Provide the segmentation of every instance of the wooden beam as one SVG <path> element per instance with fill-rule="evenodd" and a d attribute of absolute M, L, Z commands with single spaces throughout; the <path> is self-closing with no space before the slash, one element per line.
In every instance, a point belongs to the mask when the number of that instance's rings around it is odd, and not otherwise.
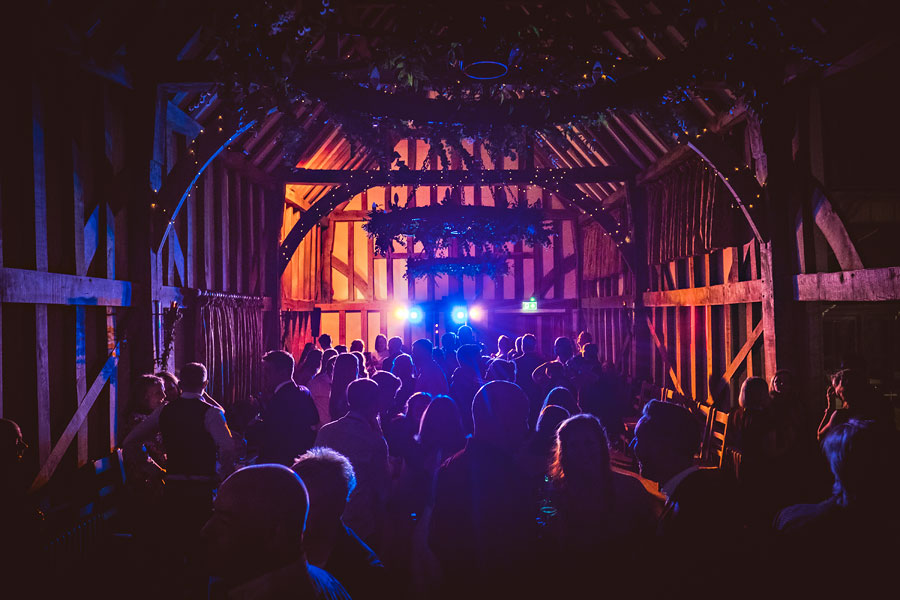
<path fill-rule="evenodd" d="M 864 268 L 862 261 L 849 234 L 848 233 L 840 216 L 835 212 L 820 183 L 816 182 L 816 187 L 814 191 L 812 200 L 815 223 L 821 231 L 835 255 L 842 270 L 846 271 L 859 270 Z"/>
<path fill-rule="evenodd" d="M 670 363 L 667 355 L 667 351 L 665 345 L 660 340 L 653 324 L 649 317 L 650 316 L 645 316 L 646 324 L 649 330 L 652 339 L 657 349 L 665 369 L 666 369 L 673 384 L 676 390 L 680 395 L 684 395 L 683 391 L 674 369 Z"/>
<path fill-rule="evenodd" d="M 83 424 L 101 391 L 117 368 L 119 353 L 119 345 L 117 344 L 84 396 L 80 397 L 78 409 L 75 414 L 69 422 L 53 449 L 42 462 L 40 470 L 30 488 L 32 492 L 43 486 L 52 476 L 76 434 Z"/>
<path fill-rule="evenodd" d="M 0 268 L 0 302 L 97 306 L 131 306 L 132 284 L 126 281 L 87 277 L 11 268 Z"/>
<path fill-rule="evenodd" d="M 667 306 L 693 306 L 737 304 L 762 301 L 763 295 L 763 283 L 759 280 L 746 281 L 694 288 L 649 292 L 643 293 L 643 301 L 646 306 L 656 307 Z"/>
<path fill-rule="evenodd" d="M 721 380 L 718 384 L 715 396 L 717 396 L 731 380 L 752 349 L 752 348 L 762 334 L 763 330 L 763 321 L 761 320 L 756 326 L 740 350 L 728 366 L 721 378 Z"/>
<path fill-rule="evenodd" d="M 188 142 L 196 138 L 203 129 L 202 125 L 191 117 L 171 101 L 167 101 L 166 118 L 172 130 L 187 137 Z"/>
<path fill-rule="evenodd" d="M 633 308 L 634 304 L 634 296 L 630 295 L 619 295 L 615 296 L 610 296 L 595 298 L 581 298 L 581 307 L 588 309 L 614 309 Z"/>
<path fill-rule="evenodd" d="M 865 269 L 827 273 L 801 274 L 794 276 L 794 299 L 800 301 L 853 302 L 886 301 L 900 300 L 900 267 L 886 267 L 877 269 Z"/>
<path fill-rule="evenodd" d="M 366 170 L 290 169 L 285 175 L 284 184 L 319 185 L 363 184 L 368 187 L 391 186 L 473 185 L 531 184 L 555 189 L 560 182 L 579 183 L 623 181 L 634 174 L 633 169 L 618 166 L 580 167 L 568 169 L 487 169 L 478 171 L 460 170 Z"/>

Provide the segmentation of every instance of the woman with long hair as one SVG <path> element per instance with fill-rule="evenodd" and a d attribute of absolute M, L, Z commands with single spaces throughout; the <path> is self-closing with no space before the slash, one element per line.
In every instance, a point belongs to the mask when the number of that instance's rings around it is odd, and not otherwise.
<path fill-rule="evenodd" d="M 349 408 L 347 400 L 347 386 L 353 381 L 359 377 L 359 363 L 357 357 L 353 354 L 345 353 L 337 356 L 335 362 L 332 380 L 331 392 L 329 400 L 329 412 L 332 421 L 341 418 L 348 412 Z"/>
<path fill-rule="evenodd" d="M 659 505 L 636 477 L 614 470 L 611 466 L 607 440 L 603 427 L 596 417 L 586 414 L 578 414 L 567 419 L 559 426 L 550 473 L 553 489 L 554 504 L 558 512 L 559 536 L 562 550 L 571 553 L 570 559 L 590 561 L 599 554 L 605 556 L 623 556 L 622 550 L 630 545 L 635 548 L 640 547 L 655 531 Z"/>
<path fill-rule="evenodd" d="M 322 362 L 323 352 L 313 347 L 307 354 L 305 359 L 299 365 L 295 370 L 293 380 L 299 385 L 307 387 L 312 379 L 321 370 Z"/>

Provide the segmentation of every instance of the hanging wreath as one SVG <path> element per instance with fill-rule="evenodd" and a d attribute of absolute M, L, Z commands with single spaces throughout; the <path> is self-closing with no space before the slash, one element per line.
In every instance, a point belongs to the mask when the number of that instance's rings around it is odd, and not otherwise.
<path fill-rule="evenodd" d="M 509 256 L 504 253 L 495 253 L 478 256 L 408 258 L 407 263 L 407 270 L 404 278 L 416 280 L 430 276 L 448 275 L 456 277 L 486 275 L 494 279 L 502 277 L 509 273 Z"/>

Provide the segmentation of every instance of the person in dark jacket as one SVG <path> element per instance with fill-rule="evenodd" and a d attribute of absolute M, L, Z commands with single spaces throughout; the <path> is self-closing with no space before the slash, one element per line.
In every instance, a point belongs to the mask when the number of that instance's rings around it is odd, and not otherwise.
<path fill-rule="evenodd" d="M 264 388 L 270 396 L 266 404 L 262 418 L 263 425 L 260 437 L 258 463 L 273 463 L 291 466 L 295 459 L 312 447 L 316 435 L 315 428 L 319 421 L 319 416 L 308 388 L 296 384 L 292 379 L 294 366 L 293 356 L 284 351 L 272 351 L 263 356 L 263 380 Z"/>
<path fill-rule="evenodd" d="M 292 467 L 306 485 L 309 496 L 309 511 L 303 543 L 308 562 L 334 575 L 355 599 L 381 598 L 388 594 L 386 572 L 383 564 L 375 552 L 341 519 L 349 497 L 356 485 L 356 477 L 352 466 L 347 458 L 338 452 L 326 447 L 314 447 L 299 458 Z"/>
<path fill-rule="evenodd" d="M 474 436 L 468 440 L 465 448 L 445 462 L 437 473 L 434 503 L 428 543 L 443 569 L 445 589 L 471 596 L 471 582 L 478 581 L 479 589 L 475 593 L 493 597 L 516 597 L 530 589 L 531 575 L 536 572 L 537 525 L 535 519 L 536 502 L 528 476 L 520 467 L 517 457 L 527 436 L 528 400 L 520 388 L 511 382 L 493 381 L 484 385 L 475 396 L 473 403 Z"/>

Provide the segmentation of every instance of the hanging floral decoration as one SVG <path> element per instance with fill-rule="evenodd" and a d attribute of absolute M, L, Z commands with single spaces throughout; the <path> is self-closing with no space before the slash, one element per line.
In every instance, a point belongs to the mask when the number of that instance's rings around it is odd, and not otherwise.
<path fill-rule="evenodd" d="M 510 247 L 519 242 L 529 246 L 550 246 L 553 234 L 552 226 L 541 208 L 529 205 L 524 201 L 510 204 L 503 186 L 494 188 L 494 206 L 479 206 L 463 205 L 460 187 L 447 188 L 444 198 L 439 203 L 426 206 L 400 206 L 397 193 L 386 210 L 380 210 L 374 204 L 363 226 L 380 254 L 385 255 L 397 244 L 407 247 L 407 238 L 413 238 L 425 248 L 426 258 L 408 260 L 408 274 L 415 278 L 442 273 L 473 276 L 480 274 L 498 278 L 508 272 L 506 264 Z M 445 250 L 450 251 L 455 247 L 463 257 L 437 257 L 438 253 Z"/>
<path fill-rule="evenodd" d="M 158 368 L 165 370 L 169 362 L 169 359 L 174 349 L 176 333 L 176 326 L 183 316 L 183 311 L 174 300 L 171 306 L 163 309 L 162 314 L 163 338 L 162 351 L 157 361 Z"/>
<path fill-rule="evenodd" d="M 472 277 L 483 275 L 496 279 L 509 274 L 509 256 L 504 253 L 499 254 L 491 253 L 478 256 L 450 257 L 412 257 L 407 260 L 407 270 L 404 277 L 412 280 L 443 275 L 454 277 Z"/>

